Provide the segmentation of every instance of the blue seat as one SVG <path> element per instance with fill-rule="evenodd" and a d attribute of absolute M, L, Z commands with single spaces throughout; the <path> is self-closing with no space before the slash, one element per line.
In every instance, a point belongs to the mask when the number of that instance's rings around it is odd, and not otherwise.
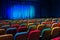
<path fill-rule="evenodd" d="M 16 33 L 14 37 L 14 40 L 26 40 L 27 38 L 27 34 L 29 33 L 25 32 L 18 32 L 20 33 Z"/>
<path fill-rule="evenodd" d="M 6 31 L 7 34 L 11 34 L 15 35 L 17 31 L 17 28 L 8 28 Z"/>
<path fill-rule="evenodd" d="M 51 30 L 51 28 L 46 28 L 42 30 L 40 37 L 43 37 L 44 32 L 48 30 Z"/>
<path fill-rule="evenodd" d="M 4 29 L 5 29 L 5 30 L 11 26 L 7 25 L 5 26 L 0 27 Z"/>
<path fill-rule="evenodd" d="M 49 28 L 46 28 L 42 30 L 41 34 L 42 40 L 50 40 L 51 38 L 51 30 L 53 29 Z"/>

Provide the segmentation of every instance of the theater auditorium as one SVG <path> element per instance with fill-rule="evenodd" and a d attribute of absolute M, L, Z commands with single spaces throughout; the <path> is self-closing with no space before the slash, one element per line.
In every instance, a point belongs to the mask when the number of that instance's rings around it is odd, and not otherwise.
<path fill-rule="evenodd" d="M 0 0 L 0 40 L 60 40 L 60 0 Z"/>

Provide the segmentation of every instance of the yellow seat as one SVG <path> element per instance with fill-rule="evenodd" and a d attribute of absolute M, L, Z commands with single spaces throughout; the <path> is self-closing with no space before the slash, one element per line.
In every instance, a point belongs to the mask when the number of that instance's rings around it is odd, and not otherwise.
<path fill-rule="evenodd" d="M 44 24 L 40 24 L 37 26 L 37 30 L 43 30 L 44 26 Z"/>
<path fill-rule="evenodd" d="M 28 25 L 33 25 L 35 23 L 28 23 Z"/>
<path fill-rule="evenodd" d="M 51 36 L 54 37 L 55 37 L 59 35 L 60 31 L 60 27 L 54 27 L 53 29 L 52 27 Z"/>

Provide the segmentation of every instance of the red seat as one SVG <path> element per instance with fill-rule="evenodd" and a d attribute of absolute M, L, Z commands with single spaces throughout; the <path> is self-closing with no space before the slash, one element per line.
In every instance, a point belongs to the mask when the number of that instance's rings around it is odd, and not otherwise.
<path fill-rule="evenodd" d="M 29 29 L 27 27 L 23 26 L 24 27 L 19 27 L 17 31 L 18 32 L 25 32 Z"/>
<path fill-rule="evenodd" d="M 19 24 L 12 24 L 11 27 L 14 27 L 18 28 L 19 26 Z"/>
<path fill-rule="evenodd" d="M 33 30 L 35 31 L 30 31 L 29 35 L 28 36 L 28 40 L 39 40 L 40 34 L 40 30 Z"/>
<path fill-rule="evenodd" d="M 3 23 L 2 21 L 3 25 L 9 24 L 9 22 L 7 22 L 3 21 Z"/>
<path fill-rule="evenodd" d="M 60 21 L 58 24 L 59 28 L 60 26 Z"/>
<path fill-rule="evenodd" d="M 41 23 L 46 25 L 46 28 L 51 28 L 52 24 L 52 22 L 43 22 Z"/>
<path fill-rule="evenodd" d="M 52 39 L 50 40 L 60 40 L 60 36 Z"/>

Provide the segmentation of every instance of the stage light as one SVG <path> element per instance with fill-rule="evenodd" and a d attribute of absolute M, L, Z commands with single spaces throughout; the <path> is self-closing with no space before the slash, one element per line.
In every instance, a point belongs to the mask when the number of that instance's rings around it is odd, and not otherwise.
<path fill-rule="evenodd" d="M 7 10 L 8 18 L 11 19 L 25 19 L 30 18 L 34 18 L 35 14 L 35 10 L 34 6 L 28 5 L 15 5 L 13 6 L 8 8 Z"/>

